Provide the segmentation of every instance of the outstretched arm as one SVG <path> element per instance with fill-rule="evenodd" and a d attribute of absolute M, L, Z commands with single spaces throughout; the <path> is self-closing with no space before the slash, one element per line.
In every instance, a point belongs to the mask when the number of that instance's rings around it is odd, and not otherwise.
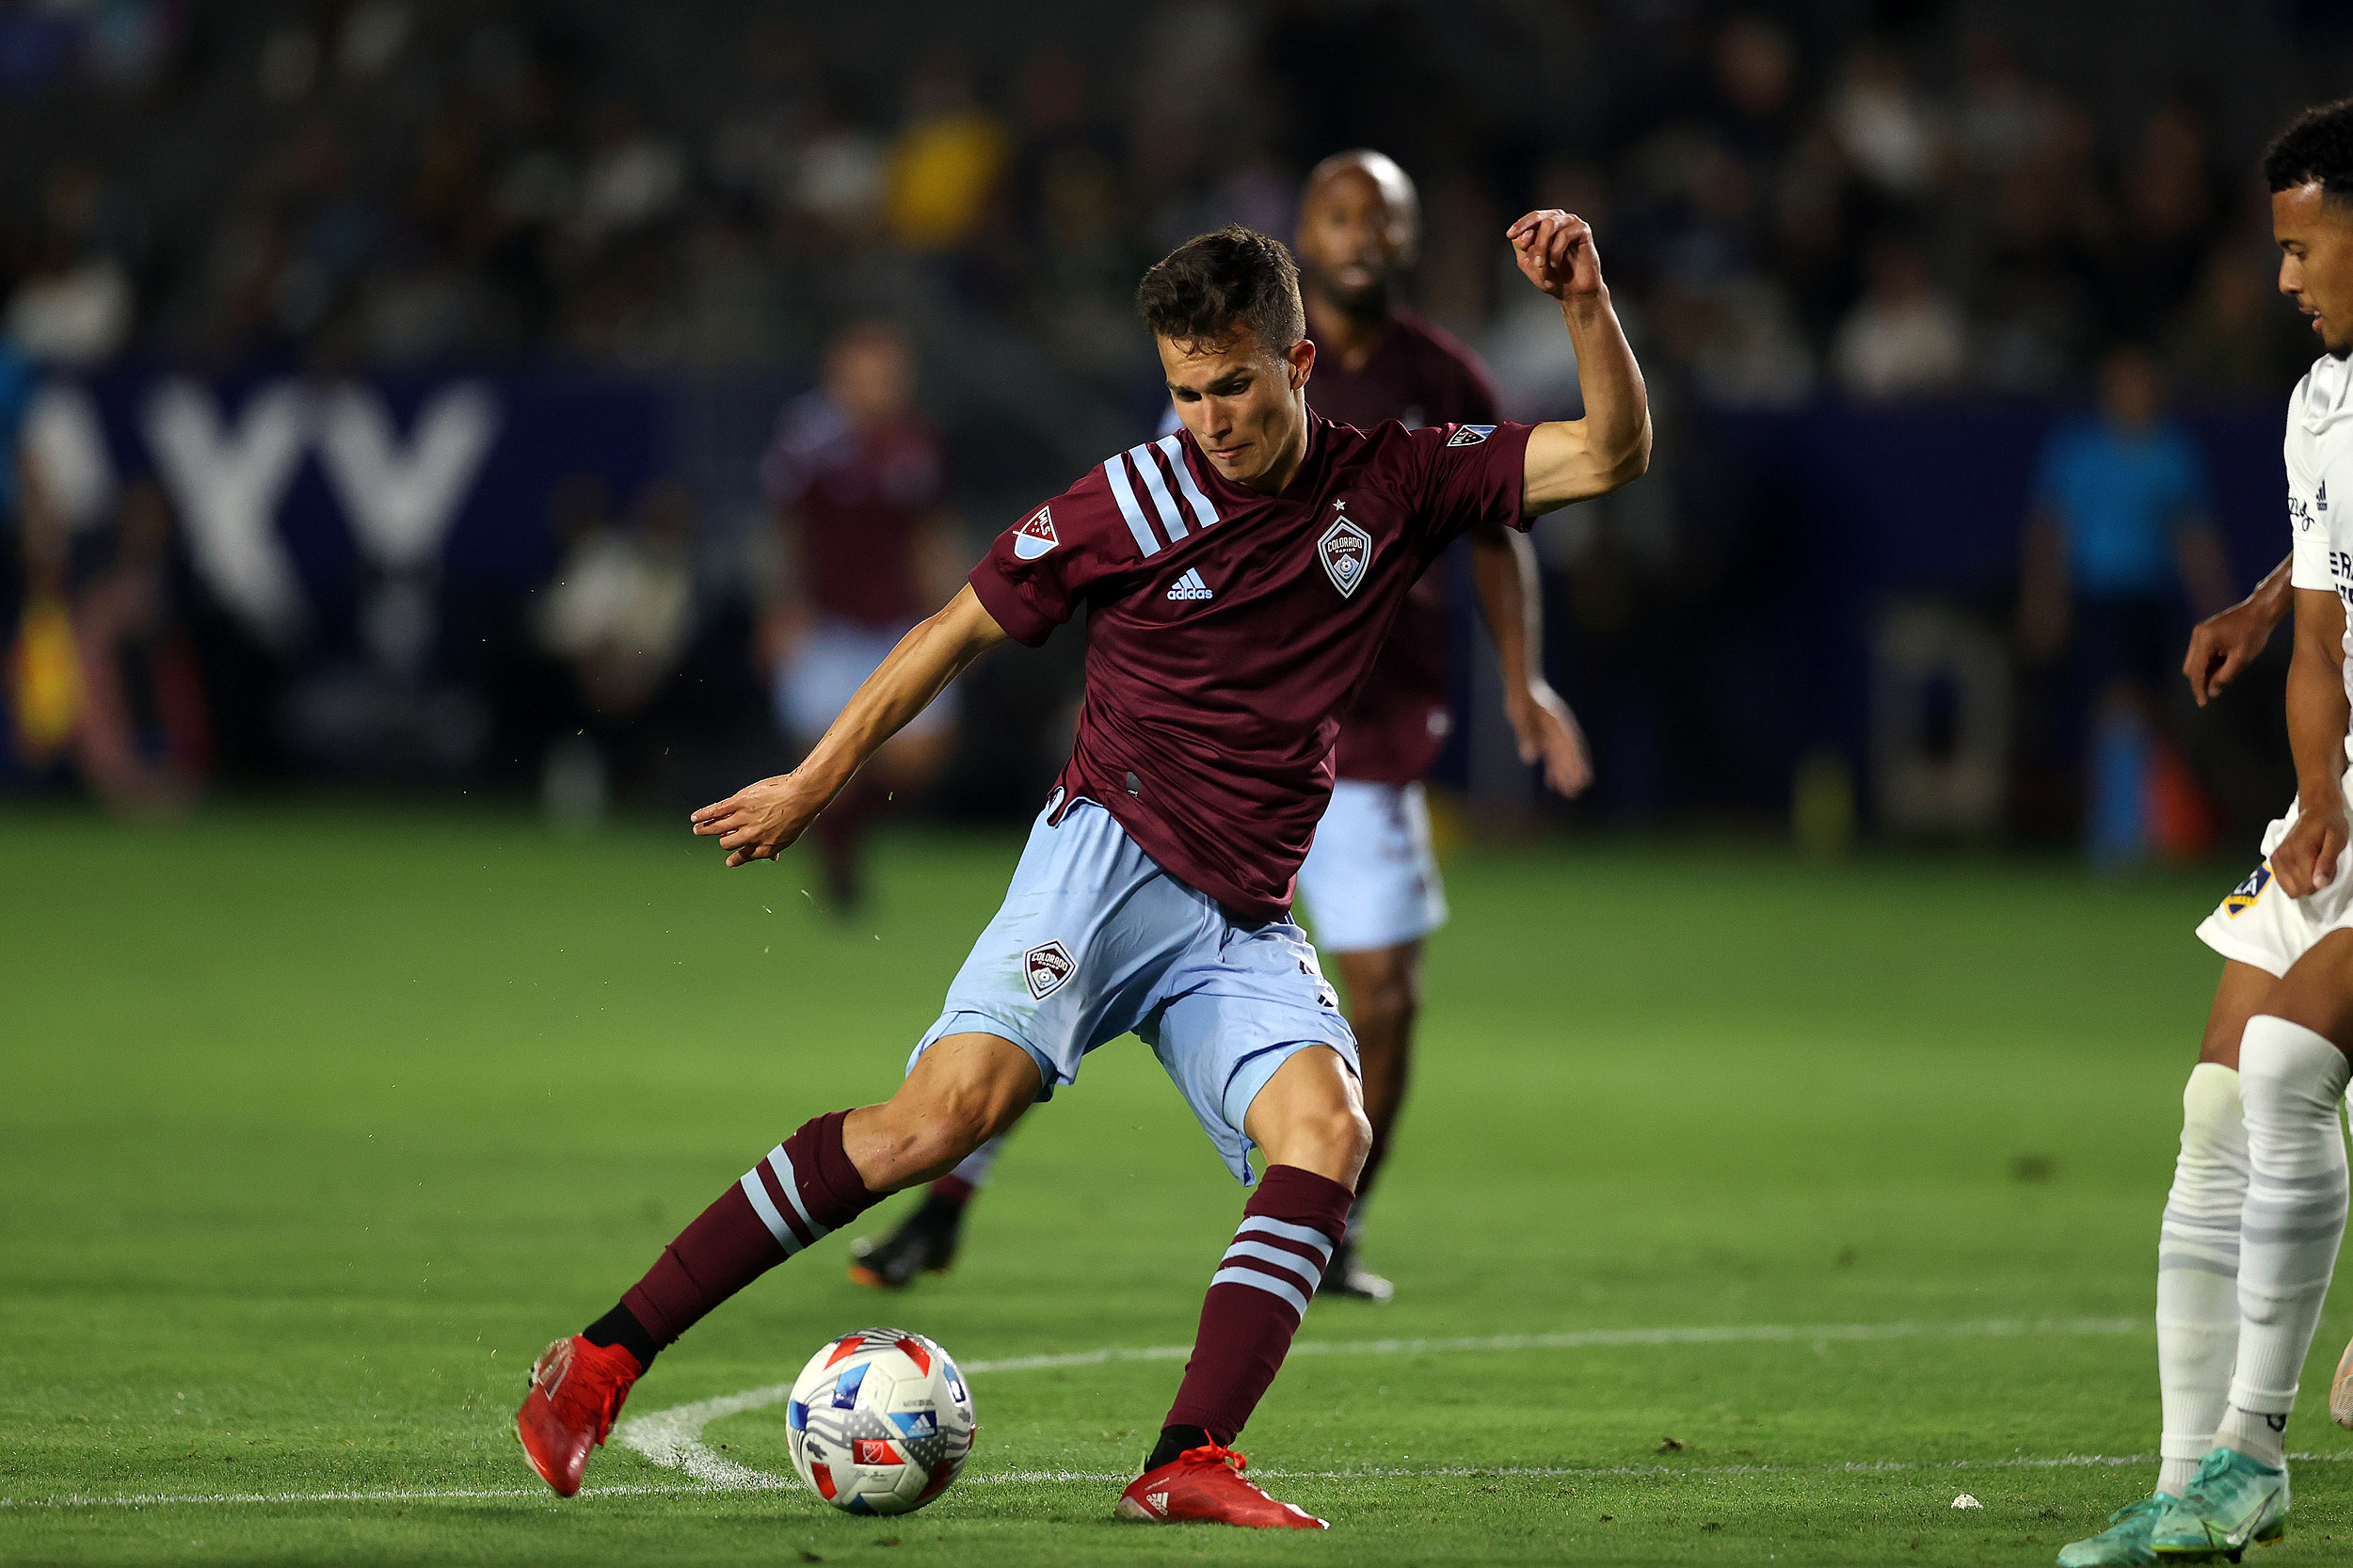
<path fill-rule="evenodd" d="M 1471 533 L 1473 578 L 1501 669 L 1506 716 L 1513 729 L 1523 763 L 1542 763 L 1546 784 L 1562 796 L 1576 796 L 1592 781 L 1593 772 L 1585 739 L 1570 709 L 1543 677 L 1540 580 L 1532 546 L 1523 535 L 1506 530 L 1480 531 Z"/>
<path fill-rule="evenodd" d="M 2347 766 L 2345 744 L 2348 724 L 2348 701 L 2342 672 L 2345 610 L 2334 591 L 2300 589 L 2295 591 L 2295 648 L 2287 683 L 2286 715 L 2298 785 L 2297 822 L 2269 858 L 2281 888 L 2290 898 L 2303 898 L 2334 881 L 2337 861 L 2349 838 L 2342 781 Z"/>
<path fill-rule="evenodd" d="M 2183 669 L 2201 708 L 2263 651 L 2280 621 L 2287 615 L 2291 601 L 2290 573 L 2293 559 L 2285 557 L 2244 600 L 2202 620 L 2194 629 Z"/>
<path fill-rule="evenodd" d="M 775 856 L 792 843 L 882 744 L 926 708 L 978 655 L 1008 639 L 968 584 L 944 609 L 912 629 L 856 694 L 800 766 L 789 774 L 762 780 L 692 814 L 696 836 L 718 837 L 730 867 Z"/>
<path fill-rule="evenodd" d="M 1524 513 L 1533 515 L 1611 491 L 1641 476 L 1648 465 L 1652 435 L 1644 379 L 1610 302 L 1589 224 L 1557 208 L 1528 213 L 1507 231 L 1521 270 L 1536 287 L 1559 300 L 1577 358 L 1585 415 L 1578 420 L 1541 424 L 1530 432 L 1525 459 Z"/>

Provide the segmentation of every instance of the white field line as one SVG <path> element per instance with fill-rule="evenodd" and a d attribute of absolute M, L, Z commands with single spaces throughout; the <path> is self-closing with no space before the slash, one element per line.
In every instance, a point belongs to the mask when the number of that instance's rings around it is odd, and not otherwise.
<path fill-rule="evenodd" d="M 2127 1335 L 2150 1330 L 2144 1319 L 2100 1318 L 1808 1325 L 1746 1325 L 1593 1331 L 1463 1337 L 1296 1342 L 1292 1356 L 1462 1353 L 1645 1346 Z M 580 1495 L 621 1496 L 798 1488 L 797 1480 L 753 1469 L 725 1459 L 701 1443 L 702 1430 L 713 1420 L 774 1406 L 789 1398 L 792 1384 L 778 1384 L 652 1412 L 616 1425 L 613 1438 L 658 1465 L 682 1472 L 686 1482 L 586 1487 Z M 1886 1461 L 1823 1466 L 1703 1466 L 1368 1468 L 1345 1471 L 1261 1470 L 1259 1474 L 1291 1479 L 1432 1478 L 1453 1476 L 1593 1476 L 1740 1475 L 1817 1470 L 1852 1472 L 2133 1464 L 2148 1462 L 2145 1455 L 1941 1462 Z M 65 1496 L 43 1498 L 0 1498 L 0 1509 L 444 1501 L 544 1496 L 538 1488 L 488 1489 L 474 1488 L 102 1496 Z M 960 1364 L 968 1377 L 1125 1363 L 1183 1360 L 1190 1346 L 1158 1346 L 1023 1356 Z M 1126 1474 L 1058 1471 L 989 1471 L 965 1478 L 965 1484 L 1126 1480 Z M 2297 1456 L 2335 1461 L 2351 1455 Z"/>
<path fill-rule="evenodd" d="M 1592 1331 L 1469 1337 L 1295 1342 L 1290 1357 L 1486 1352 L 1639 1346 L 1840 1341 L 2132 1334 L 2150 1327 L 2139 1318 L 1813 1325 L 1751 1325 Z M 790 1399 L 792 1384 L 777 1384 L 654 1412 L 619 1423 L 613 1438 L 659 1465 L 679 1470 L 696 1480 L 723 1490 L 797 1485 L 794 1480 L 750 1469 L 720 1456 L 700 1441 L 703 1429 L 713 1420 L 774 1406 Z M 960 1364 L 968 1377 L 1135 1362 L 1184 1361 L 1191 1346 L 1158 1346 L 1035 1355 Z"/>
<path fill-rule="evenodd" d="M 1364 1467 L 1347 1470 L 1252 1469 L 1262 1478 L 1329 1480 L 1522 1478 L 1574 1479 L 1712 1477 L 1801 1474 L 1849 1474 L 2134 1466 L 2156 1463 L 2153 1453 L 1943 1461 L 1862 1461 L 1816 1465 L 1733 1464 L 1729 1465 Z M 68 1495 L 39 1498 L 0 1498 L 0 1509 L 147 1508 L 178 1505 L 294 1505 L 333 1503 L 430 1503 L 484 1499 L 558 1501 L 542 1487 L 384 1490 L 272 1494 L 163 1494 L 101 1496 Z M 1124 1482 L 1134 1479 L 1129 1473 L 1056 1469 L 982 1472 L 960 1478 L 960 1485 Z M 579 1496 L 715 1496 L 744 1490 L 681 1482 L 584 1487 Z M 2287 1456 L 2297 1464 L 2353 1462 L 2353 1452 L 2297 1453 Z M 796 1489 L 798 1484 L 778 1480 L 765 1490 Z"/>

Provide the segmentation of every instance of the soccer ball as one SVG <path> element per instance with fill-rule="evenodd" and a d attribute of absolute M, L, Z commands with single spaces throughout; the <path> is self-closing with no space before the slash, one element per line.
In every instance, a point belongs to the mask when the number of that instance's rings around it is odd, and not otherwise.
<path fill-rule="evenodd" d="M 900 1514 L 922 1508 L 947 1489 L 967 1463 L 977 1428 L 973 1403 L 961 1374 L 945 1351 L 927 1337 L 891 1327 L 860 1330 L 825 1344 L 811 1357 L 795 1382 L 788 1408 L 789 1449 L 801 1480 L 834 1507 L 855 1514 Z"/>

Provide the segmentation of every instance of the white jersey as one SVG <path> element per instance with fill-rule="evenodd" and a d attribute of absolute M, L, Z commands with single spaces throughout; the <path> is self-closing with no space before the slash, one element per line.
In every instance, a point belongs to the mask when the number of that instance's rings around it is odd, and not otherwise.
<path fill-rule="evenodd" d="M 2348 698 L 2353 701 L 2353 364 L 2333 356 L 2322 356 L 2297 384 L 2288 408 L 2283 451 L 2292 536 L 2292 587 L 2334 592 L 2348 611 L 2345 671 Z M 2353 758 L 2353 734 L 2347 735 L 2347 758 Z"/>

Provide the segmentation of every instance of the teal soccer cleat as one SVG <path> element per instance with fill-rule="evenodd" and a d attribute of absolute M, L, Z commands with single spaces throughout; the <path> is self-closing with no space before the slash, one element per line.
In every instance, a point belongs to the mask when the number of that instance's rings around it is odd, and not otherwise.
<path fill-rule="evenodd" d="M 2150 1543 L 2157 1560 L 2167 1562 L 2239 1561 L 2247 1546 L 2280 1541 L 2291 1502 L 2286 1470 L 2271 1468 L 2234 1449 L 2218 1447 L 2207 1454 L 2185 1495 L 2155 1522 Z"/>
<path fill-rule="evenodd" d="M 2159 1561 L 2150 1544 L 2155 1522 L 2181 1500 L 2161 1492 L 2123 1506 L 2109 1516 L 2108 1527 L 2094 1536 L 2062 1546 L 2057 1558 L 2058 1568 L 2145 1568 Z"/>

